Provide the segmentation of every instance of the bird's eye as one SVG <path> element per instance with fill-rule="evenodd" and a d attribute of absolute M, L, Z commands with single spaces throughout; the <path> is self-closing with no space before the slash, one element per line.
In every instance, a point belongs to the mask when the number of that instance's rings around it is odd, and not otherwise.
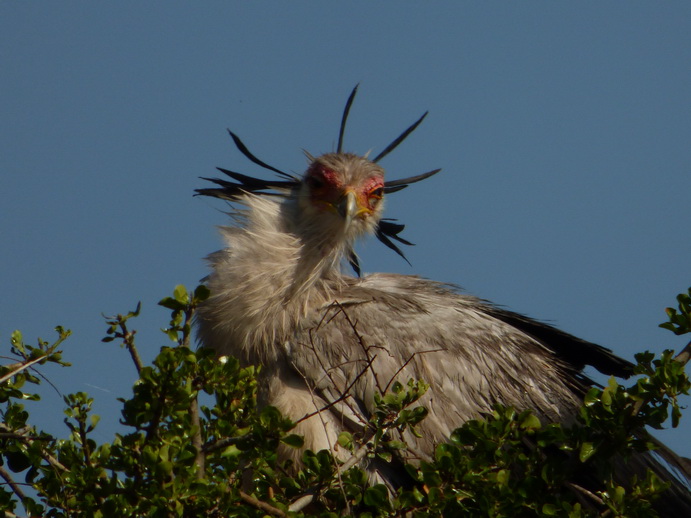
<path fill-rule="evenodd" d="M 321 188 L 325 185 L 324 184 L 323 180 L 317 177 L 313 176 L 309 176 L 306 180 L 307 185 L 312 189 L 317 189 Z"/>
<path fill-rule="evenodd" d="M 384 193 L 383 187 L 373 189 L 369 194 L 369 197 L 378 200 L 382 198 Z"/>

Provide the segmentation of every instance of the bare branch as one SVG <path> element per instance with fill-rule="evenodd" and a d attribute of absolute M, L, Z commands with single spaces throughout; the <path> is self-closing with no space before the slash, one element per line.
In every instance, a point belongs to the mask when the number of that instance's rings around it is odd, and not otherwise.
<path fill-rule="evenodd" d="M 203 446 L 201 432 L 201 424 L 198 399 L 196 396 L 190 403 L 190 408 L 192 424 L 195 430 L 192 440 L 192 444 L 196 451 L 195 463 L 197 467 L 196 477 L 199 481 L 205 478 L 205 452 Z"/>
<path fill-rule="evenodd" d="M 51 440 L 26 435 L 30 429 L 28 426 L 14 431 L 3 423 L 0 423 L 0 429 L 5 433 L 14 435 L 16 439 L 21 440 L 27 444 L 31 444 L 36 441 Z M 56 459 L 46 451 L 42 451 L 43 458 L 52 466 L 62 471 L 70 471 Z"/>
<path fill-rule="evenodd" d="M 606 505 L 602 499 L 592 492 L 574 483 L 569 482 L 566 484 L 579 498 L 580 501 L 582 496 L 592 501 L 594 501 L 600 506 Z"/>
<path fill-rule="evenodd" d="M 262 511 L 263 511 L 273 516 L 282 517 L 287 517 L 286 513 L 279 509 L 248 494 L 240 490 L 240 496 L 243 501 Z"/>
<path fill-rule="evenodd" d="M 12 478 L 10 474 L 2 467 L 0 467 L 0 477 L 2 477 L 10 487 L 15 494 L 16 494 L 19 499 L 23 501 L 27 497 Z"/>
<path fill-rule="evenodd" d="M 369 346 L 365 343 L 364 339 L 357 330 L 357 322 L 353 322 L 342 304 L 338 301 L 334 301 L 334 305 L 339 308 L 347 322 L 351 327 L 356 338 L 367 358 L 370 364 L 373 362 L 376 357 L 371 357 L 369 349 L 374 346 Z M 384 394 L 376 372 L 373 369 L 372 373 L 377 388 L 381 394 Z"/>
<path fill-rule="evenodd" d="M 674 359 L 679 362 L 683 364 L 687 364 L 691 358 L 691 340 Z"/>
<path fill-rule="evenodd" d="M 345 389 L 341 395 L 336 399 L 330 402 L 325 406 L 311 413 L 307 414 L 295 422 L 297 424 L 332 407 L 338 403 L 346 399 L 349 395 L 350 390 L 365 373 L 371 366 L 372 363 L 376 357 L 376 355 L 367 362 L 364 368 Z"/>
<path fill-rule="evenodd" d="M 429 350 L 416 352 L 411 355 L 404 363 L 394 374 L 389 381 L 386 386 L 383 393 L 386 393 L 393 382 L 400 372 L 413 360 L 416 355 L 443 351 L 447 349 L 442 348 L 433 349 Z"/>
<path fill-rule="evenodd" d="M 374 436 L 376 432 L 372 431 L 367 439 L 347 461 L 338 468 L 336 475 L 340 478 L 341 475 L 361 461 L 371 450 L 373 446 L 370 441 Z M 315 492 L 310 492 L 293 501 L 293 502 L 289 507 L 289 512 L 298 512 L 314 501 L 317 496 Z M 385 435 L 388 431 L 389 426 L 385 426 L 381 429 Z"/>
<path fill-rule="evenodd" d="M 210 441 L 203 445 L 201 449 L 204 453 L 208 453 L 234 444 L 247 437 L 225 437 L 227 438 L 219 439 L 214 441 Z"/>
<path fill-rule="evenodd" d="M 125 321 L 120 322 L 120 327 L 123 333 L 123 343 L 129 352 L 137 370 L 137 374 L 141 374 L 141 370 L 143 369 L 143 364 L 139 355 L 136 347 L 134 342 L 134 338 L 136 331 L 131 332 L 127 329 Z"/>
<path fill-rule="evenodd" d="M 0 378 L 0 384 L 3 383 L 20 372 L 29 368 L 35 364 L 45 360 L 49 353 L 47 353 L 40 357 L 33 360 L 28 361 L 12 365 L 14 366 L 19 366 L 14 370 L 1 377 Z"/>

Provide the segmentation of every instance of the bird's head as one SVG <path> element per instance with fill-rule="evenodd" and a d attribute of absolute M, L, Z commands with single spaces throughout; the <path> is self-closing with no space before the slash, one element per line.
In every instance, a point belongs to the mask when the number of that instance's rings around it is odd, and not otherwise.
<path fill-rule="evenodd" d="M 308 221 L 312 227 L 322 227 L 322 231 L 351 240 L 364 234 L 376 232 L 383 212 L 383 202 L 385 185 L 384 178 L 384 170 L 376 164 L 363 157 L 348 153 L 329 153 L 316 158 L 310 158 L 310 163 L 297 190 L 297 203 L 303 220 Z"/>
<path fill-rule="evenodd" d="M 440 172 L 440 168 L 422 174 L 397 180 L 384 181 L 384 169 L 377 164 L 415 130 L 425 117 L 426 112 L 373 159 L 341 151 L 347 118 L 358 87 L 356 86 L 351 93 L 342 116 L 337 151 L 316 157 L 307 153 L 309 165 L 302 177 L 287 173 L 265 163 L 251 153 L 237 135 L 228 130 L 236 146 L 250 161 L 279 175 L 280 180 L 265 180 L 221 168 L 217 168 L 233 180 L 205 178 L 219 187 L 196 189 L 197 194 L 235 201 L 242 199 L 248 194 L 285 197 L 296 203 L 292 206 L 297 210 L 294 227 L 302 230 L 311 237 L 326 241 L 330 239 L 345 242 L 347 258 L 354 270 L 359 274 L 359 266 L 351 245 L 356 238 L 369 233 L 375 234 L 378 239 L 405 259 L 404 255 L 392 239 L 407 245 L 413 244 L 398 236 L 405 226 L 382 217 L 385 196 Z"/>

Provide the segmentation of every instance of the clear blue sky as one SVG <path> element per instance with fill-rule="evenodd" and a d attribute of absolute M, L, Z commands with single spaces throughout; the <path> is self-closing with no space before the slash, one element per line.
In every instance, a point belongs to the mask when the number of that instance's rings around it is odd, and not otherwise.
<path fill-rule="evenodd" d="M 412 268 L 374 240 L 360 247 L 364 271 L 396 271 L 457 283 L 469 292 L 607 346 L 629 360 L 636 351 L 683 347 L 686 341 L 656 327 L 676 294 L 690 286 L 689 197 L 691 193 L 691 3 L 683 2 L 476 3 L 454 2 L 294 2 L 0 3 L 0 184 L 2 188 L 0 334 L 6 349 L 12 329 L 21 328 L 27 339 L 52 338 L 54 325 L 62 324 L 75 332 L 63 349 L 72 369 L 43 369 L 61 392 L 90 392 L 103 419 L 98 440 L 110 440 L 119 416 L 116 398 L 129 395 L 135 372 L 125 351 L 100 341 L 106 328 L 100 315 L 127 311 L 143 301 L 137 345 L 147 361 L 168 341 L 158 330 L 167 324 L 168 313 L 155 304 L 179 283 L 193 287 L 206 273 L 203 257 L 221 246 L 214 226 L 225 222 L 223 203 L 191 196 L 217 165 L 253 174 L 260 172 L 234 149 L 225 128 L 238 132 L 257 156 L 280 168 L 301 173 L 305 164 L 302 147 L 314 155 L 334 149 L 342 107 L 353 85 L 362 83 L 346 136 L 346 148 L 357 153 L 380 150 L 427 109 L 431 113 L 417 132 L 383 162 L 391 179 L 442 167 L 443 174 L 389 197 L 387 214 L 407 224 L 405 236 L 418 245 L 407 250 Z M 50 427 L 61 427 L 61 398 L 49 389 L 40 416 Z M 681 430 L 661 435 L 678 451 L 691 456 L 689 413 Z"/>

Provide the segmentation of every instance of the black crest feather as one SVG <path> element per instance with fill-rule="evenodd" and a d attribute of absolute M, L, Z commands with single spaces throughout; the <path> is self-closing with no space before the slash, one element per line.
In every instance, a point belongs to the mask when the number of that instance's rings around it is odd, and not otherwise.
<path fill-rule="evenodd" d="M 256 157 L 236 134 L 229 130 L 228 131 L 237 149 L 252 162 L 279 175 L 280 179 L 269 180 L 258 178 L 219 167 L 217 169 L 232 180 L 201 177 L 212 183 L 217 187 L 195 189 L 196 194 L 233 201 L 248 193 L 269 196 L 285 196 L 300 186 L 302 179 L 270 165 Z M 395 252 L 410 264 L 404 254 L 394 241 L 409 246 L 414 244 L 399 236 L 406 226 L 389 219 L 382 219 L 378 225 L 375 235 L 383 244 Z M 389 194 L 402 190 L 412 183 L 421 181 L 438 173 L 440 168 L 428 172 L 406 178 L 384 182 L 384 193 Z M 392 151 L 421 124 L 428 112 L 426 112 L 402 133 L 371 161 L 375 163 L 382 159 Z M 337 154 L 342 152 L 345 129 L 350 111 L 359 86 L 357 84 L 350 93 L 342 115 L 338 137 Z M 358 258 L 354 251 L 350 249 L 346 259 L 357 275 L 361 274 Z"/>

